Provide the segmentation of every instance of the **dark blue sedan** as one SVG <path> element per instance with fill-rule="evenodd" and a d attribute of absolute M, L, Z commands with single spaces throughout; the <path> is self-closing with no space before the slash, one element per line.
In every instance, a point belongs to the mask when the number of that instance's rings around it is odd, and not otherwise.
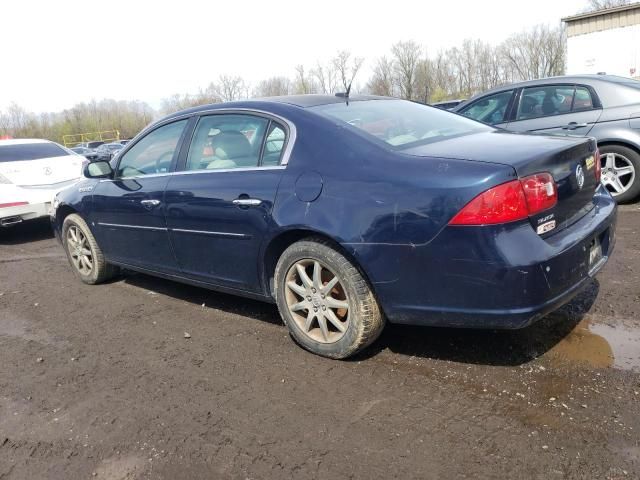
<path fill-rule="evenodd" d="M 602 267 L 613 250 L 616 206 L 608 191 L 599 185 L 600 164 L 594 139 L 537 136 L 505 132 L 449 112 L 411 102 L 385 98 L 306 95 L 203 106 L 173 114 L 146 128 L 111 162 L 92 162 L 85 167 L 85 179 L 60 193 L 54 202 L 53 223 L 76 275 L 85 283 L 98 284 L 117 274 L 121 267 L 226 292 L 276 303 L 293 338 L 305 348 L 326 357 L 345 358 L 365 348 L 379 336 L 387 319 L 391 323 L 489 328 L 522 328 L 569 301 Z"/>

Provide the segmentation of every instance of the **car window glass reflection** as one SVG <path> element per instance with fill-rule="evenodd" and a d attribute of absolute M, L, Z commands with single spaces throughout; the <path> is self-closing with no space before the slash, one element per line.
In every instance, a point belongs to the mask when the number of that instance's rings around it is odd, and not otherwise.
<path fill-rule="evenodd" d="M 184 120 L 162 126 L 154 130 L 148 134 L 138 142 L 124 155 L 119 163 L 117 173 L 119 177 L 127 177 L 151 174 L 168 172 L 181 135 L 187 120 Z"/>

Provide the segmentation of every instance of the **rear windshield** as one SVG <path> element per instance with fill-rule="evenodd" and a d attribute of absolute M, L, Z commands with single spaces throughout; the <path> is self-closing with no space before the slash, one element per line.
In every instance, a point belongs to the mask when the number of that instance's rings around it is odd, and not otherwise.
<path fill-rule="evenodd" d="M 309 109 L 324 116 L 341 121 L 360 130 L 371 137 L 398 149 L 403 149 L 464 135 L 485 131 L 491 131 L 493 128 L 467 118 L 439 109 L 412 102 L 401 100 L 370 100 L 350 102 L 337 103 L 313 107 Z"/>
<path fill-rule="evenodd" d="M 55 144 L 51 143 L 33 143 L 29 144 L 0 145 L 0 162 L 23 161 L 34 160 L 53 157 L 57 157 L 70 155 L 70 152 Z"/>

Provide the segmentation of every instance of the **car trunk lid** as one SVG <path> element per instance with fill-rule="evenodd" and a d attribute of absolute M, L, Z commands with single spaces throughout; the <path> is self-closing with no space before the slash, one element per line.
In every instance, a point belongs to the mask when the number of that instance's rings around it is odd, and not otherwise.
<path fill-rule="evenodd" d="M 508 165 L 514 168 L 520 179 L 538 173 L 547 172 L 552 175 L 557 186 L 558 200 L 556 206 L 531 216 L 530 220 L 534 229 L 542 235 L 562 229 L 578 220 L 593 207 L 593 197 L 598 184 L 595 173 L 596 168 L 595 159 L 596 145 L 595 140 L 589 138 L 563 137 L 517 134 L 500 131 L 473 134 L 414 147 L 403 151 L 403 153 L 418 156 L 470 160 Z"/>
<path fill-rule="evenodd" d="M 67 155 L 63 156 L 32 160 L 0 162 L 0 174 L 13 184 L 20 186 L 31 186 L 52 185 L 78 178 L 81 174 L 82 162 L 82 157 L 75 155 Z"/>

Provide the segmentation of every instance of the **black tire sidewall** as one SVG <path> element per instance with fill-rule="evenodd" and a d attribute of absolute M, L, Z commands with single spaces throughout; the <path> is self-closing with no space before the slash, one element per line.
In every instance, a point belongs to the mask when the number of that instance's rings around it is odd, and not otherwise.
<path fill-rule="evenodd" d="M 625 157 L 632 163 L 635 170 L 635 175 L 634 182 L 628 190 L 622 194 L 617 196 L 611 196 L 619 203 L 626 203 L 631 202 L 637 198 L 640 194 L 640 154 L 628 147 L 620 145 L 605 145 L 599 148 L 601 156 L 603 156 L 607 153 L 616 153 Z"/>
<path fill-rule="evenodd" d="M 346 258 L 338 252 L 322 244 L 308 241 L 302 241 L 295 244 L 285 251 L 278 262 L 275 278 L 276 301 L 283 320 L 294 340 L 304 348 L 314 353 L 331 358 L 344 358 L 352 354 L 361 334 L 362 324 L 362 318 L 360 310 L 360 296 L 353 283 L 344 262 L 349 262 Z M 285 281 L 288 270 L 297 262 L 305 259 L 318 260 L 340 278 L 340 282 L 345 290 L 349 304 L 349 323 L 346 333 L 337 341 L 329 344 L 318 342 L 307 336 L 299 327 L 290 314 L 285 295 Z"/>

